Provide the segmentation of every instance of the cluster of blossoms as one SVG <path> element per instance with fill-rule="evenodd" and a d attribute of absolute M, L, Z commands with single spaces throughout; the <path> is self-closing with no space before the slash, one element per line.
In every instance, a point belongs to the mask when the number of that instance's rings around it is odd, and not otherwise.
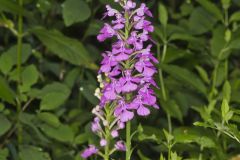
<path fill-rule="evenodd" d="M 153 17 L 147 6 L 143 2 L 138 9 L 137 4 L 131 0 L 114 0 L 117 2 L 123 7 L 123 11 L 121 12 L 106 5 L 107 12 L 104 15 L 104 17 L 112 17 L 113 19 L 110 24 L 105 23 L 97 38 L 101 42 L 102 42 L 109 38 L 113 38 L 115 41 L 112 46 L 111 51 L 106 51 L 102 54 L 103 58 L 99 72 L 98 80 L 100 83 L 100 88 L 97 89 L 95 94 L 100 100 L 100 104 L 95 107 L 92 112 L 96 116 L 92 124 L 92 131 L 101 137 L 100 146 L 103 147 L 110 144 L 114 146 L 109 152 L 110 155 L 117 150 L 124 151 L 126 150 L 125 144 L 122 140 L 118 140 L 114 145 L 112 140 L 118 138 L 119 134 L 118 131 L 124 128 L 126 122 L 132 120 L 136 114 L 140 116 L 146 116 L 150 114 L 149 106 L 158 109 L 154 92 L 151 88 L 152 86 L 157 87 L 157 86 L 153 79 L 153 75 L 157 72 L 156 68 L 154 67 L 154 63 L 158 63 L 158 61 L 151 52 L 151 44 L 147 44 L 150 39 L 149 33 L 153 32 L 154 28 L 150 21 L 146 20 L 146 17 Z M 94 154 L 104 155 L 93 145 L 91 145 L 82 153 L 82 157 L 86 158 Z"/>

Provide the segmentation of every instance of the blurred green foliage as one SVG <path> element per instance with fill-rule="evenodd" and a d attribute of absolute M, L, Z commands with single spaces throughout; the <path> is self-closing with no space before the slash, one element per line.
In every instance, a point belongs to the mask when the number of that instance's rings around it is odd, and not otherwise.
<path fill-rule="evenodd" d="M 96 78 L 101 52 L 109 48 L 109 43 L 100 44 L 96 39 L 96 35 L 104 22 L 100 20 L 103 16 L 105 4 L 115 4 L 110 0 L 0 0 L 0 160 L 81 160 L 80 153 L 89 143 L 98 143 L 97 137 L 90 132 L 90 125 L 92 117 L 91 110 L 98 102 L 94 92 L 98 85 Z M 155 89 L 161 109 L 152 113 L 151 117 L 134 119 L 133 127 L 140 132 L 134 136 L 133 146 L 136 146 L 132 159 L 141 160 L 178 160 L 182 159 L 195 160 L 223 160 L 230 159 L 240 154 L 240 39 L 240 0 L 235 0 L 145 0 L 154 15 L 155 32 L 151 35 L 155 42 L 154 51 L 161 62 L 158 66 L 159 72 L 156 76 L 156 80 L 161 89 Z M 123 159 L 124 154 L 116 154 L 112 159 Z M 144 1 L 135 0 L 140 3 Z"/>

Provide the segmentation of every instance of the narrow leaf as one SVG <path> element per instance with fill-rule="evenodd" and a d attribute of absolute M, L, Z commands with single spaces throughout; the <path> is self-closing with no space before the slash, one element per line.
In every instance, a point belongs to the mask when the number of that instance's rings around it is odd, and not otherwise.
<path fill-rule="evenodd" d="M 180 80 L 186 84 L 186 85 L 190 85 L 196 89 L 200 92 L 205 94 L 207 90 L 206 86 L 204 84 L 199 78 L 199 77 L 195 75 L 195 74 L 188 70 L 184 68 L 178 67 L 180 66 L 170 65 L 162 65 L 163 70 L 165 71 L 173 77 Z"/>
<path fill-rule="evenodd" d="M 167 11 L 165 7 L 161 2 L 158 7 L 159 15 L 159 20 L 164 27 L 166 27 L 168 19 L 168 15 Z"/>
<path fill-rule="evenodd" d="M 221 11 L 214 3 L 209 0 L 197 0 L 197 2 L 201 4 L 207 11 L 211 13 L 219 20 L 223 20 L 223 16 Z"/>

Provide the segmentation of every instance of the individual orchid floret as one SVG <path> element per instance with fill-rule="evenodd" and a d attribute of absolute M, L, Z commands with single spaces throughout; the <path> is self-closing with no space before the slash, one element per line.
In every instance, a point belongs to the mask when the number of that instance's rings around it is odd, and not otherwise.
<path fill-rule="evenodd" d="M 107 141 L 105 139 L 101 139 L 100 142 L 100 146 L 102 146 L 102 147 L 107 145 Z"/>
<path fill-rule="evenodd" d="M 109 24 L 105 24 L 103 28 L 101 29 L 100 33 L 97 37 L 98 40 L 102 42 L 103 41 L 107 39 L 108 38 L 109 38 L 113 37 L 116 33 L 116 32 Z"/>
<path fill-rule="evenodd" d="M 115 147 L 116 149 L 122 151 L 126 151 L 126 147 L 123 141 L 118 141 L 117 143 L 116 141 Z"/>
<path fill-rule="evenodd" d="M 115 138 L 119 136 L 119 134 L 117 130 L 114 130 L 111 132 L 111 136 L 114 138 Z"/>
<path fill-rule="evenodd" d="M 85 149 L 83 153 L 80 155 L 84 158 L 87 158 L 93 155 L 98 153 L 98 149 L 93 145 L 89 145 L 89 148 Z"/>

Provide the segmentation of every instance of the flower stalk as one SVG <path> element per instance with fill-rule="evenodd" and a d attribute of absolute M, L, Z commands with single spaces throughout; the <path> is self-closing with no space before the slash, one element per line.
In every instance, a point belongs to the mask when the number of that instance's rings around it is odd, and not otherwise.
<path fill-rule="evenodd" d="M 126 127 L 126 160 L 130 160 L 131 156 L 131 121 L 128 121 Z"/>

